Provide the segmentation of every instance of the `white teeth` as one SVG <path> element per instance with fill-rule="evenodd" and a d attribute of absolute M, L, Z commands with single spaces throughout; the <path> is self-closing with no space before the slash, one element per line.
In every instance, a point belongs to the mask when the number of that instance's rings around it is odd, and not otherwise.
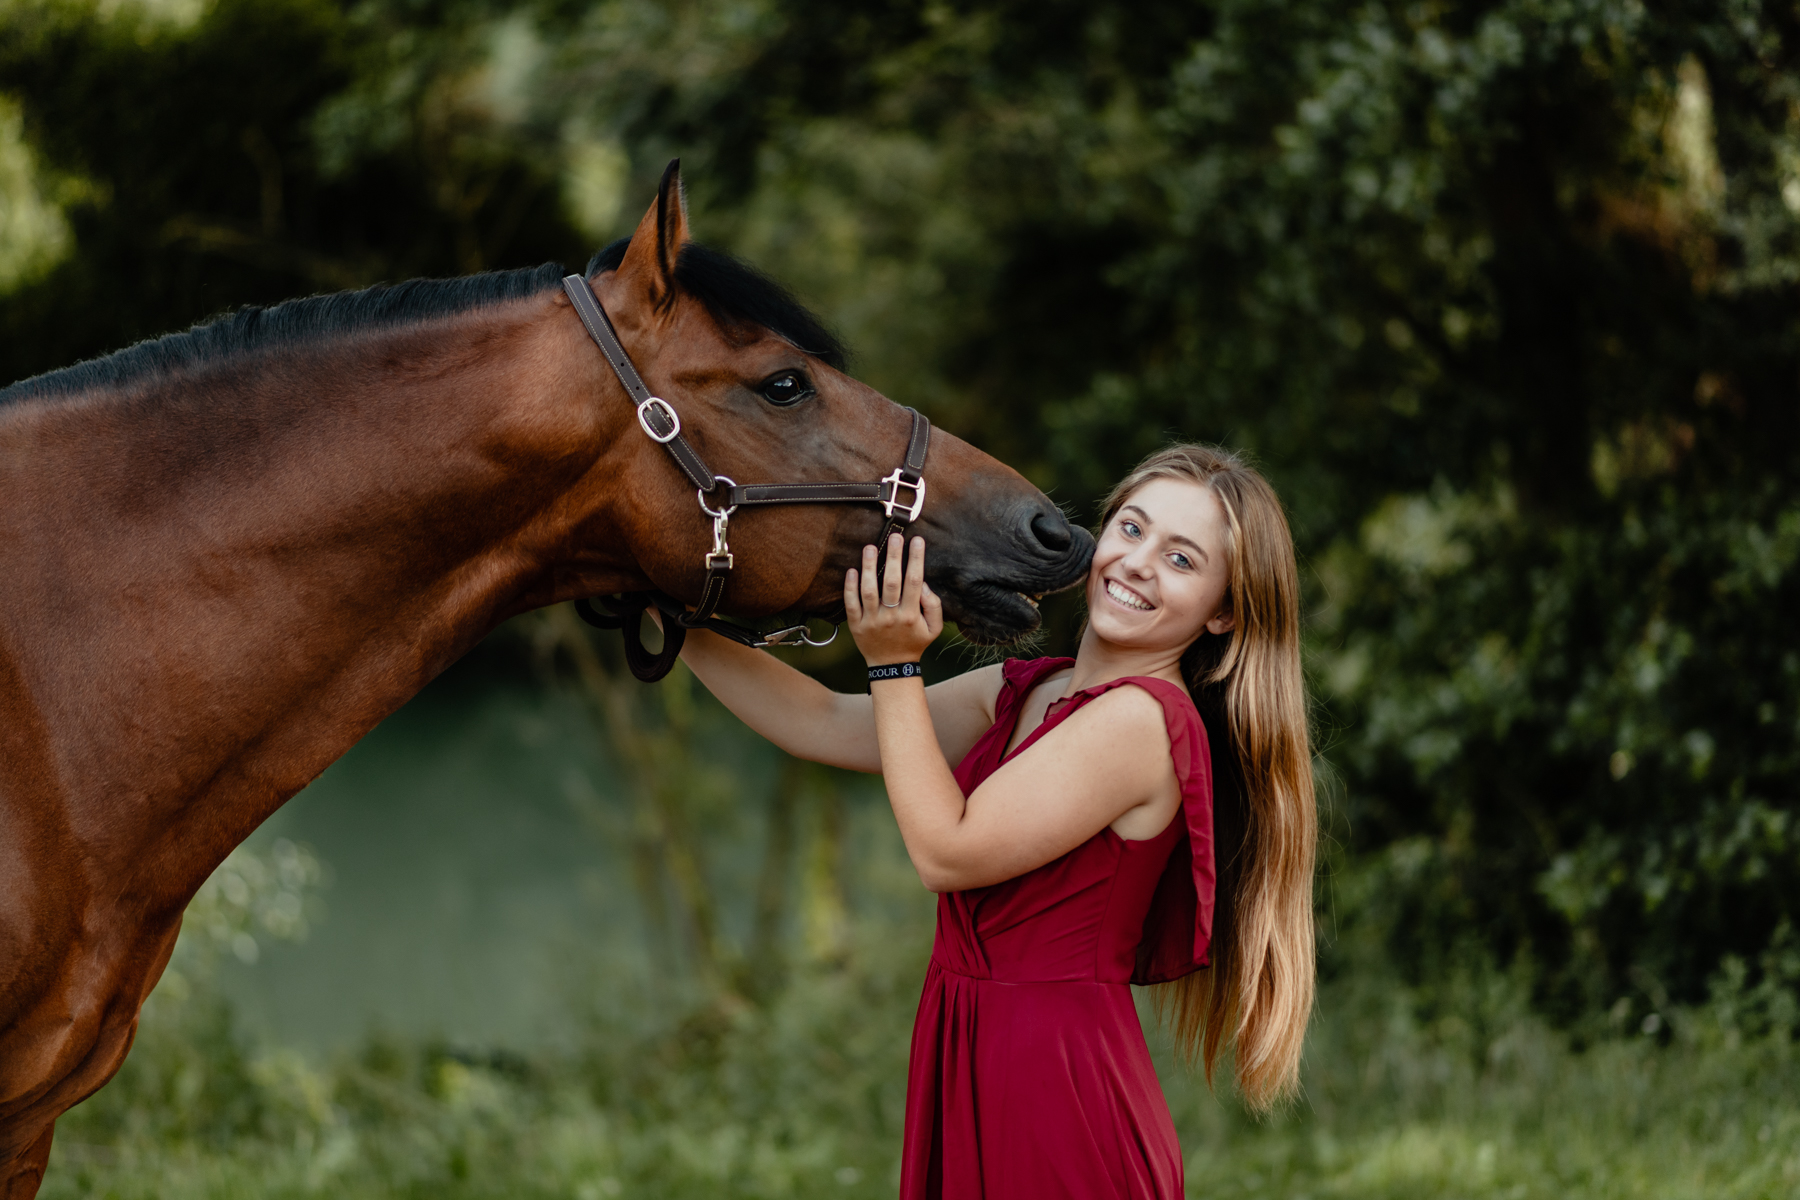
<path fill-rule="evenodd" d="M 1153 607 L 1119 585 L 1109 580 L 1105 584 L 1107 594 L 1116 601 L 1128 607 L 1142 611 L 1150 611 Z"/>

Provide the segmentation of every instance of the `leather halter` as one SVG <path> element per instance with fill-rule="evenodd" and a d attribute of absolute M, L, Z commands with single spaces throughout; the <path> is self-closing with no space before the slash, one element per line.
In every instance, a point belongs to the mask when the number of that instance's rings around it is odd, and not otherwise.
<path fill-rule="evenodd" d="M 917 520 L 927 494 L 923 471 L 929 445 L 929 421 L 910 407 L 911 431 L 902 465 L 878 482 L 799 483 L 738 485 L 733 479 L 712 472 L 684 436 L 679 414 L 665 399 L 651 394 L 618 338 L 605 311 L 583 274 L 571 274 L 562 279 L 563 287 L 584 327 L 603 353 L 636 409 L 637 420 L 646 435 L 664 447 L 696 490 L 700 511 L 712 521 L 712 547 L 703 557 L 705 577 L 698 605 L 690 613 L 680 601 L 659 591 L 598 598 L 605 612 L 586 599 L 574 602 L 578 614 L 591 626 L 622 631 L 628 666 L 638 679 L 651 683 L 664 677 L 676 662 L 687 630 L 704 628 L 752 648 L 794 644 L 827 645 L 837 634 L 815 642 L 803 623 L 764 634 L 725 622 L 714 615 L 723 598 L 734 560 L 728 541 L 730 517 L 739 507 L 795 503 L 868 503 L 880 505 L 888 517 L 877 545 L 885 547 L 890 536 Z M 662 650 L 653 656 L 641 642 L 641 616 L 652 603 L 664 614 Z M 723 493 L 717 508 L 707 502 L 714 493 Z"/>

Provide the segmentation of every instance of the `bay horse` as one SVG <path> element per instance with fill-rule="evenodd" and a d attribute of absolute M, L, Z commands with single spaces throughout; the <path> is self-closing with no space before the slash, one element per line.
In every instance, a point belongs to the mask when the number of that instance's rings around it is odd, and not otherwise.
<path fill-rule="evenodd" d="M 694 487 L 656 442 L 549 267 L 444 281 L 419 281 L 245 311 L 0 391 L 0 1198 L 36 1195 L 59 1115 L 104 1085 L 126 1057 L 142 1004 L 167 964 L 189 898 L 235 845 L 382 719 L 509 616 L 574 598 L 655 590 L 696 604 L 712 531 L 697 511 Z M 845 373 L 842 350 L 815 318 L 754 269 L 691 241 L 676 163 L 633 235 L 591 262 L 585 277 L 645 380 L 680 418 L 687 443 L 722 475 L 745 481 L 876 479 L 909 449 L 909 413 Z M 1083 578 L 1093 543 L 1021 476 L 954 437 L 934 432 L 924 475 L 929 497 L 914 526 L 931 544 L 931 582 L 967 637 L 1003 643 L 1037 626 L 1031 594 L 1061 589 Z M 741 618 L 838 609 L 843 575 L 883 521 L 875 506 L 818 504 L 739 513 L 724 609 Z"/>

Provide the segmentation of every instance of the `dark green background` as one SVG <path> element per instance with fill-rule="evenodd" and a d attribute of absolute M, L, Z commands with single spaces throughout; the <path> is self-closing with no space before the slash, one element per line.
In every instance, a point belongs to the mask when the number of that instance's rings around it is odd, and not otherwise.
<path fill-rule="evenodd" d="M 0 378 L 22 378 L 245 304 L 383 280 L 584 258 L 635 221 L 668 157 L 683 156 L 697 231 L 787 281 L 853 341 L 865 379 L 1022 469 L 1084 520 L 1111 479 L 1170 436 L 1221 441 L 1255 454 L 1290 504 L 1305 576 L 1308 643 L 1330 844 L 1327 929 L 1364 928 L 1420 993 L 1463 961 L 1526 973 L 1539 1009 L 1573 1029 L 1662 995 L 1696 1000 L 1728 960 L 1760 980 L 1769 947 L 1789 945 L 1800 883 L 1796 804 L 1800 499 L 1795 487 L 1800 374 L 1800 32 L 1792 9 L 1774 4 L 1133 2 L 701 4 L 224 0 L 211 6 L 12 3 L 0 12 L 0 92 L 15 101 L 31 170 L 8 187 L 62 213 L 64 253 L 22 257 L 0 302 Z M 1327 973 L 1358 966 L 1331 942 Z M 1053 647 L 1074 618 L 1055 610 Z"/>

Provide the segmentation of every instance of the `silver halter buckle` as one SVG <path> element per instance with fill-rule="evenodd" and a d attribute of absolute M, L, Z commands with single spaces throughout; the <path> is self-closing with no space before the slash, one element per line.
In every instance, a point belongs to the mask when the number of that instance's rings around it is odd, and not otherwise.
<path fill-rule="evenodd" d="M 638 405 L 636 411 L 640 425 L 651 439 L 661 444 L 669 444 L 681 433 L 681 424 L 679 416 L 669 403 L 657 396 L 649 396 Z M 651 425 L 646 410 L 655 406 L 666 419 L 670 427 L 666 434 L 659 434 Z"/>
<path fill-rule="evenodd" d="M 897 468 L 894 472 L 881 480 L 885 490 L 884 495 L 880 502 L 887 516 L 892 519 L 898 510 L 906 513 L 906 523 L 917 521 L 925 499 L 926 485 L 922 477 L 917 480 L 910 480 L 903 477 L 903 468 Z M 899 497 L 901 487 L 912 489 L 913 499 L 909 506 L 900 502 Z"/>

